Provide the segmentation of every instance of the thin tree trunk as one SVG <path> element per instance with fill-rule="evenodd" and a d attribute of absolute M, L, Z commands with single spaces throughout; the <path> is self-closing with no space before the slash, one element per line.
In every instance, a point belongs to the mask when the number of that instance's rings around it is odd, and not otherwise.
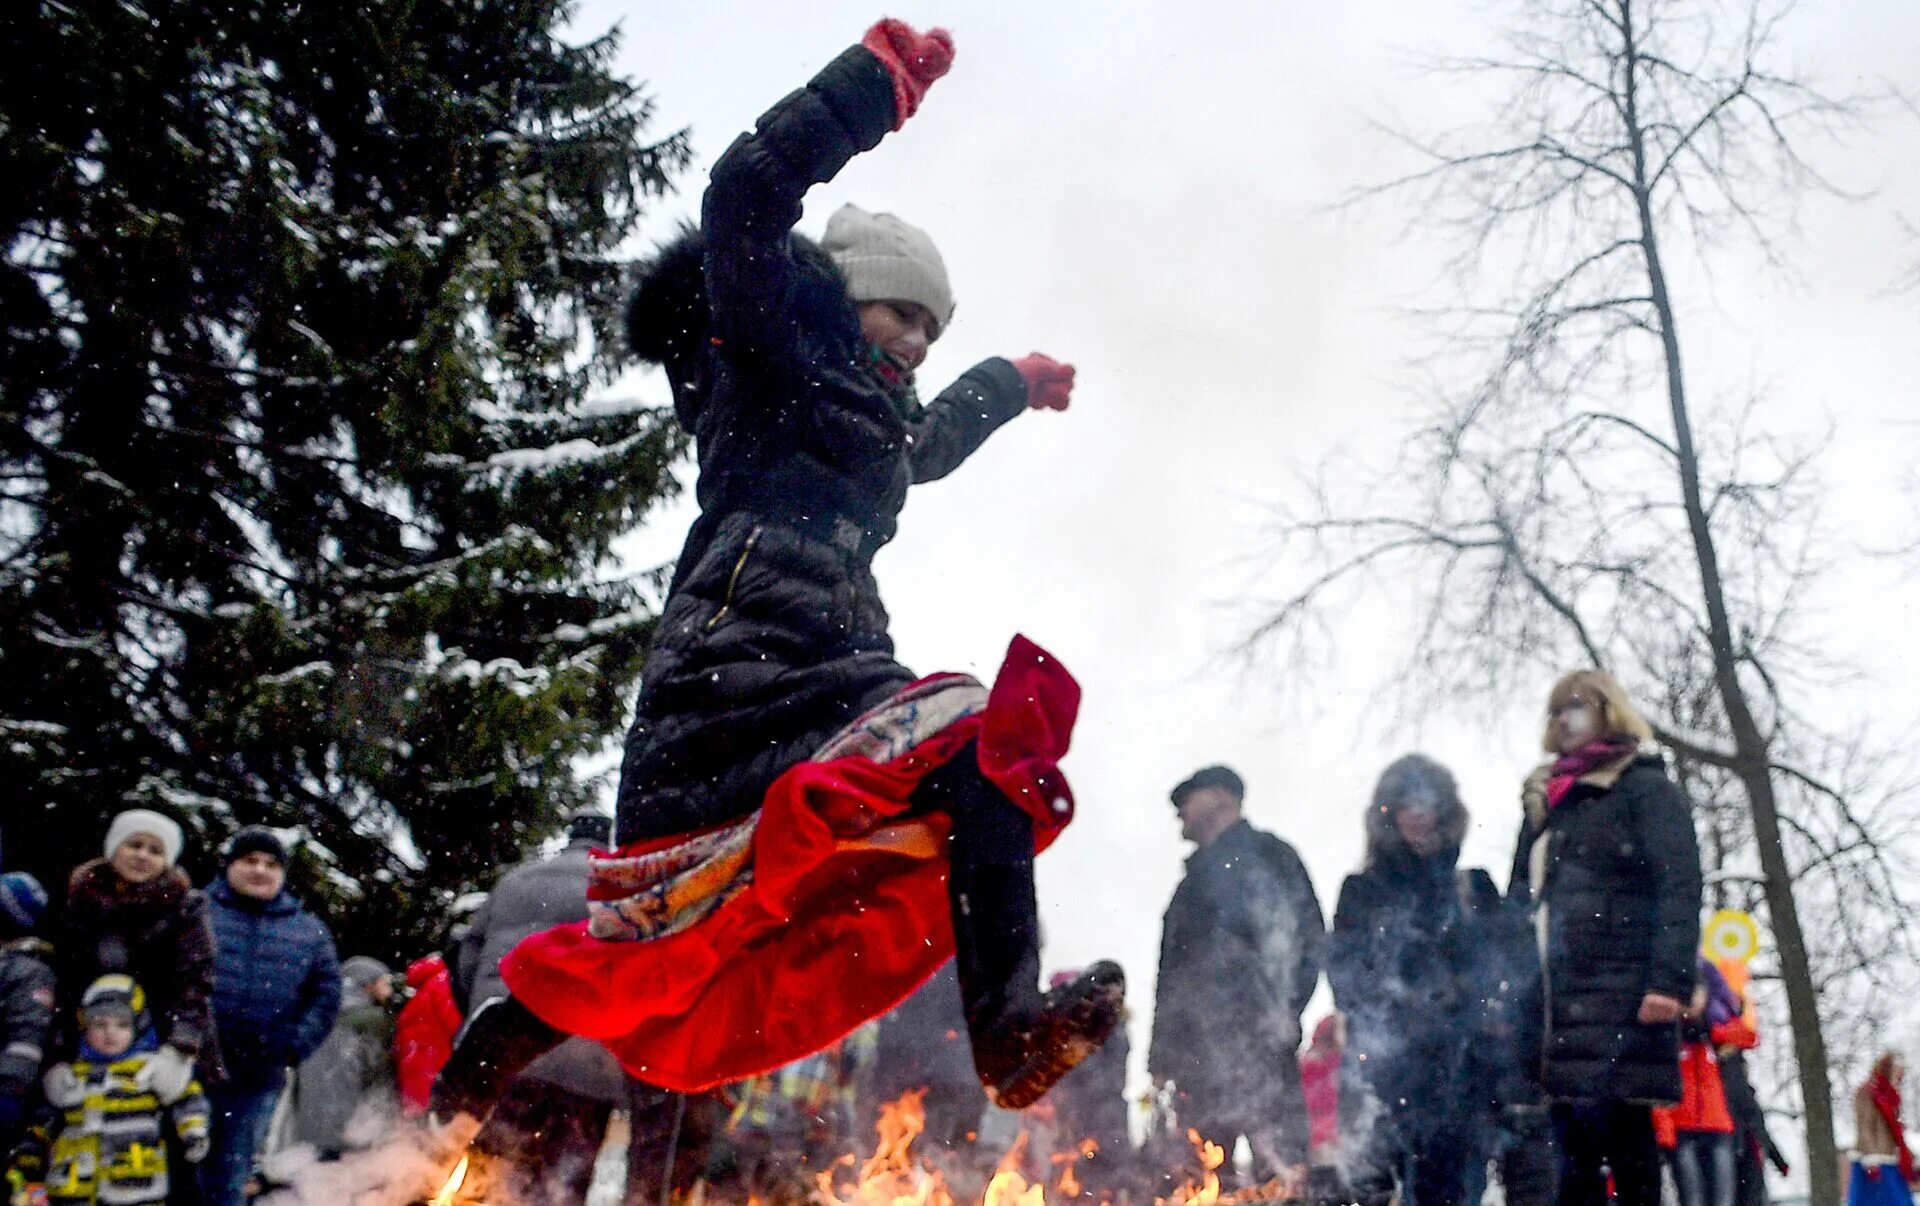
<path fill-rule="evenodd" d="M 1635 198 L 1651 296 L 1661 336 L 1685 510 L 1706 606 L 1715 680 L 1735 743 L 1735 771 L 1747 796 L 1752 813 L 1770 919 L 1780 959 L 1805 1114 L 1810 1206 L 1839 1206 L 1840 1172 L 1834 1136 L 1826 1047 L 1818 1014 L 1817 1000 L 1781 834 L 1770 768 L 1769 744 L 1755 718 L 1740 679 L 1717 554 L 1704 505 L 1685 392 L 1679 338 L 1656 235 L 1643 132 L 1638 117 L 1636 88 L 1639 63 L 1631 0 L 1620 0 L 1621 30 L 1624 40 L 1623 118 L 1632 149 Z"/>

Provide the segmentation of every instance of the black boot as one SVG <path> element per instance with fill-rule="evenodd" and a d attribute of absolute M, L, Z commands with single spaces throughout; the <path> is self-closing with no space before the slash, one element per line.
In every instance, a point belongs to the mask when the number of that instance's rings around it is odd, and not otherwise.
<path fill-rule="evenodd" d="M 1039 928 L 1034 884 L 1031 819 L 980 774 L 972 745 L 925 781 L 929 804 L 953 816 L 949 887 L 959 980 L 977 1072 L 991 1100 L 1004 1109 L 1023 1109 L 1039 1099 L 1060 1077 L 1099 1048 L 1121 1017 L 1125 978 L 1117 964 L 1098 962 L 1070 984 L 1042 995 L 1039 989 Z"/>
<path fill-rule="evenodd" d="M 542 1021 L 514 997 L 490 997 L 472 1014 L 457 1038 L 453 1052 L 432 1085 L 430 1107 L 434 1119 L 445 1122 L 461 1112 L 482 1120 L 503 1095 L 509 1083 L 529 1064 L 564 1041 L 569 1036 Z"/>

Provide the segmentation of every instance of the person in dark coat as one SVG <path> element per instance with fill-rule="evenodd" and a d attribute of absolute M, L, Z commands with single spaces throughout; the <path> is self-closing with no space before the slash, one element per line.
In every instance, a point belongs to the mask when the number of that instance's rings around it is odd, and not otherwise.
<path fill-rule="evenodd" d="M 274 830 L 252 825 L 237 832 L 225 848 L 223 873 L 206 889 L 216 952 L 214 1007 L 226 1064 L 226 1077 L 207 1088 L 213 1110 L 212 1151 L 200 1172 L 208 1206 L 238 1206 L 288 1071 L 312 1055 L 331 1031 L 341 1004 L 341 980 L 332 934 L 285 889 L 286 847 Z"/>
<path fill-rule="evenodd" d="M 1291 845 L 1246 823 L 1241 814 L 1245 786 L 1233 770 L 1217 766 L 1198 771 L 1171 792 L 1184 837 L 1197 845 L 1164 916 L 1153 1030 L 1147 1067 L 1157 1083 L 1173 1082 L 1179 1123 L 1231 1152 L 1239 1136 L 1248 1138 L 1260 1180 L 1283 1175 L 1303 1183 L 1311 1131 L 1297 1064 L 1301 1014 L 1319 982 L 1326 942 L 1324 916 L 1306 869 Z"/>
<path fill-rule="evenodd" d="M 1394 1187 L 1407 1206 L 1457 1206 L 1477 1198 L 1499 1134 L 1498 1071 L 1514 968 L 1530 954 L 1524 924 L 1484 870 L 1456 868 L 1469 817 L 1449 770 L 1417 753 L 1400 759 L 1385 769 L 1365 813 L 1366 865 L 1342 885 L 1329 944 L 1328 975 L 1338 1007 L 1346 1019 L 1347 1053 L 1372 1097 L 1372 1125 L 1362 1151 L 1349 1154 L 1350 1175 L 1363 1200 L 1385 1200 Z"/>
<path fill-rule="evenodd" d="M 1751 1084 L 1744 1052 L 1736 1048 L 1721 1054 L 1721 1069 L 1728 1107 L 1736 1126 L 1736 1206 L 1769 1206 L 1770 1197 L 1764 1168 L 1770 1163 L 1783 1178 L 1790 1172 L 1790 1164 L 1769 1132 L 1764 1111 Z"/>
<path fill-rule="evenodd" d="M 981 690 L 947 678 L 922 683 L 896 660 L 871 563 L 893 535 L 910 486 L 948 476 L 997 429 L 1029 408 L 1066 409 L 1073 369 L 1041 355 L 984 361 L 927 404 L 915 395 L 916 371 L 954 313 L 947 271 L 927 234 L 895 217 L 845 206 L 817 245 L 793 233 L 806 193 L 904 123 L 952 58 L 952 40 L 886 19 L 743 134 L 714 164 L 698 229 L 664 251 L 636 292 L 629 325 L 635 352 L 664 366 L 678 417 L 697 442 L 699 516 L 688 534 L 653 638 L 617 793 L 616 839 L 594 920 L 607 928 L 528 940 L 507 965 L 516 996 L 476 1015 L 440 1082 L 448 1109 L 482 1109 L 522 1060 L 555 1041 L 548 1024 L 598 1033 L 615 1012 L 634 1023 L 607 1041 L 637 1075 L 660 1075 L 670 1059 L 681 1086 L 770 1069 L 827 1044 L 897 1002 L 937 964 L 950 915 L 977 1074 L 1003 1107 L 1024 1108 L 1105 1037 L 1120 1013 L 1124 984 L 1114 964 L 1097 964 L 1067 991 L 1041 994 L 1032 857 L 1072 812 L 1057 769 L 1078 691 L 1051 658 L 1028 662 L 1049 686 L 953 711 L 935 729 L 921 700 Z M 646 1038 L 656 930 L 665 893 L 634 873 L 661 874 L 660 849 L 706 850 L 773 802 L 772 789 L 832 744 L 863 773 L 834 784 L 823 807 L 838 836 L 865 836 L 871 818 L 936 813 L 951 819 L 946 884 L 902 861 L 877 870 L 912 898 L 877 888 L 878 911 L 855 899 L 851 885 L 808 898 L 806 920 L 841 936 L 807 950 L 863 950 L 869 972 L 857 985 L 810 983 L 818 965 L 766 935 L 714 954 L 708 983 L 729 986 L 721 1009 L 709 993 L 668 1038 Z M 666 922 L 716 941 L 743 912 L 719 892 Z M 633 969 L 618 1001 L 581 999 L 616 958 Z M 855 720 L 892 703 L 913 734 L 906 748 L 890 748 L 891 724 L 855 727 Z M 761 1025 L 769 998 L 808 998 L 810 1011 Z M 740 1067 L 711 1053 L 727 1044 L 753 1048 L 758 1066 Z M 796 849 L 762 836 L 752 858 L 764 864 Z M 587 945 L 580 935 L 628 938 L 624 954 Z M 784 901 L 774 908 L 792 935 L 806 932 Z M 995 718 L 1032 713 L 1036 724 L 1015 730 Z M 867 914 L 893 929 L 850 934 Z M 767 1034 L 794 1036 L 784 1046 L 755 1047 Z"/>
<path fill-rule="evenodd" d="M 341 1005 L 333 1027 L 319 1048 L 298 1066 L 292 1095 L 294 1140 L 312 1145 L 321 1162 L 335 1161 L 349 1148 L 348 1126 L 364 1106 L 375 1117 L 390 1121 L 399 1113 L 392 1053 L 395 1023 L 389 1004 L 394 996 L 391 969 L 377 959 L 360 954 L 341 963 Z"/>
<path fill-rule="evenodd" d="M 533 1200 L 581 1201 L 592 1174 L 592 1162 L 613 1109 L 627 1105 L 630 1090 L 627 1077 L 617 1061 L 600 1044 L 574 1037 L 528 1065 L 512 1083 L 473 1143 L 476 1150 L 538 1175 L 539 1186 L 528 1185 L 521 1194 Z M 508 870 L 488 895 L 457 944 L 452 968 L 457 994 L 476 1004 L 508 995 L 497 965 L 502 957 L 528 935 L 587 916 L 588 851 L 609 842 L 612 821 L 606 814 L 582 812 L 569 819 L 567 846 L 551 857 L 529 859 Z M 656 1139 L 664 1147 L 669 1137 L 663 1134 Z"/>
<path fill-rule="evenodd" d="M 41 1068 L 49 1050 L 56 998 L 56 980 L 52 963 L 53 947 L 35 935 L 47 905 L 47 894 L 35 877 L 19 871 L 0 875 L 0 1156 L 12 1151 L 24 1134 L 38 1103 Z"/>
<path fill-rule="evenodd" d="M 1660 1196 L 1660 1166 L 1650 1107 L 1680 1101 L 1679 1020 L 1693 990 L 1702 884 L 1696 840 L 1688 807 L 1657 757 L 1640 752 L 1653 733 L 1613 677 L 1586 669 L 1565 675 L 1550 692 L 1543 747 L 1556 757 L 1528 778 L 1523 794 L 1524 822 L 1508 892 L 1531 908 L 1542 959 L 1538 1063 L 1564 1153 L 1560 1199 L 1564 1206 L 1603 1206 L 1612 1188 L 1621 1206 L 1654 1206 Z"/>
<path fill-rule="evenodd" d="M 74 870 L 54 949 L 60 997 L 61 1050 L 68 1055 L 78 1048 L 74 1024 L 82 992 L 103 974 L 128 974 L 144 988 L 160 1048 L 150 1061 L 170 1091 L 181 1091 L 196 1070 L 205 1083 L 221 1079 L 224 1068 L 212 1010 L 214 955 L 206 900 L 176 865 L 185 839 L 177 822 L 152 810 L 134 809 L 118 813 L 109 824 L 104 858 L 85 863 Z"/>

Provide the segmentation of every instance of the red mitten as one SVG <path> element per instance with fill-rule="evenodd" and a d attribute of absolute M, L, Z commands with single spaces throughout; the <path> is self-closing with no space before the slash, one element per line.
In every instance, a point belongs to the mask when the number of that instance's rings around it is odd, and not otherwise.
<path fill-rule="evenodd" d="M 929 85 L 949 71 L 953 56 L 953 40 L 946 30 L 938 27 L 923 35 L 897 19 L 885 18 L 872 25 L 860 43 L 878 58 L 892 76 L 896 105 L 895 131 L 915 112 Z"/>
<path fill-rule="evenodd" d="M 1073 366 L 1036 352 L 1012 362 L 1028 388 L 1028 407 L 1036 409 L 1042 408 L 1063 411 L 1067 409 L 1075 374 Z"/>

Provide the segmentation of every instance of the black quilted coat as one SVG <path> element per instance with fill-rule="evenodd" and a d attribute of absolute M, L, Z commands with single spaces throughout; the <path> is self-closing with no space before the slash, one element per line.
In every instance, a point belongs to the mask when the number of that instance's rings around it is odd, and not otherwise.
<path fill-rule="evenodd" d="M 1544 878 L 1534 908 L 1545 912 L 1540 1066 L 1544 1091 L 1559 1100 L 1677 1102 L 1681 1092 L 1678 1028 L 1674 1024 L 1642 1025 L 1635 1019 L 1643 995 L 1653 991 L 1686 1001 L 1693 990 L 1702 888 L 1696 840 L 1688 807 L 1658 758 L 1642 756 L 1628 764 L 1609 787 L 1582 779 L 1561 803 L 1523 831 L 1510 892 L 1526 898 L 1535 842 L 1544 842 Z"/>
<path fill-rule="evenodd" d="M 636 291 L 628 322 L 634 352 L 666 368 L 678 417 L 697 439 L 699 517 L 687 537 L 647 661 L 636 718 L 627 740 L 617 806 L 616 838 L 621 844 L 694 830 L 751 812 L 773 780 L 852 719 L 916 677 L 896 661 L 871 563 L 894 532 L 909 486 L 947 475 L 1026 403 L 1026 386 L 1009 362 L 995 358 L 976 366 L 927 406 L 901 401 L 876 374 L 843 278 L 820 249 L 793 234 L 807 189 L 832 178 L 856 153 L 873 148 L 894 123 L 890 77 L 871 52 L 855 46 L 769 111 L 715 163 L 699 228 L 663 251 Z"/>

